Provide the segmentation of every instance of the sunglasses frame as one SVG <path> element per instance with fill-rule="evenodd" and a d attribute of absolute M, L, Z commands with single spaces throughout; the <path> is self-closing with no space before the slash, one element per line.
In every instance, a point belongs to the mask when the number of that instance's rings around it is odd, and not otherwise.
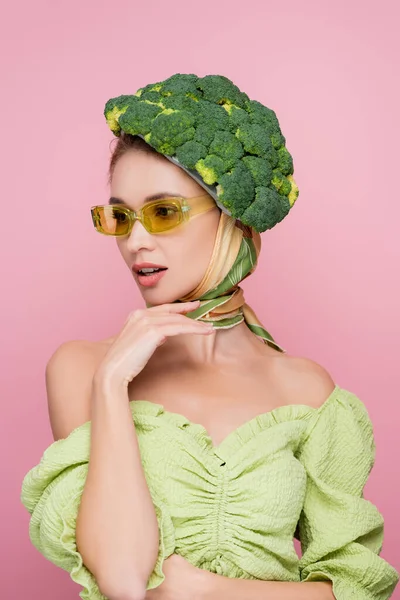
<path fill-rule="evenodd" d="M 187 198 L 177 197 L 171 196 L 149 202 L 145 204 L 137 211 L 134 210 L 124 205 L 118 204 L 97 205 L 90 208 L 93 224 L 97 232 L 107 236 L 118 237 L 130 236 L 134 223 L 139 220 L 148 233 L 155 235 L 164 234 L 178 227 L 183 223 L 188 221 L 191 217 L 208 211 L 217 206 L 213 198 L 208 193 L 203 195 Z M 158 204 L 163 204 L 166 203 L 171 203 L 178 207 L 180 211 L 180 219 L 177 224 L 163 231 L 154 232 L 149 230 L 146 224 L 146 219 L 144 215 L 146 209 Z M 100 224 L 99 210 L 105 208 L 117 208 L 123 212 L 129 219 L 128 232 L 121 234 L 109 233 L 103 230 Z M 207 199 L 210 201 L 203 204 L 203 208 L 199 207 L 196 208 L 196 201 Z M 189 204 L 191 201 L 195 201 L 194 205 Z"/>

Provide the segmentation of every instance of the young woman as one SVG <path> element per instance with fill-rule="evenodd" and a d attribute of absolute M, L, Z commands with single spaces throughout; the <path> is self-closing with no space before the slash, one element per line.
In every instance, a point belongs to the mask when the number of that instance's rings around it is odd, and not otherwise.
<path fill-rule="evenodd" d="M 73 341 L 62 344 L 48 361 L 46 376 L 50 420 L 55 441 L 23 481 L 22 500 L 32 515 L 30 532 L 32 541 L 47 558 L 71 573 L 72 579 L 84 587 L 80 597 L 90 600 L 106 597 L 112 600 L 262 599 L 331 599 L 384 600 L 391 596 L 399 576 L 379 555 L 383 539 L 383 519 L 376 507 L 363 498 L 363 490 L 375 458 L 372 426 L 362 401 L 335 383 L 323 367 L 309 359 L 289 356 L 265 329 L 247 304 L 238 283 L 254 271 L 261 246 L 259 232 L 276 225 L 287 213 L 298 195 L 282 135 L 270 110 L 252 101 L 225 78 L 178 75 L 130 95 L 111 100 L 106 106 L 107 121 L 119 138 L 110 163 L 110 204 L 91 208 L 94 226 L 100 233 L 115 237 L 122 257 L 142 295 L 146 308 L 131 311 L 122 329 L 111 338 L 100 342 Z M 299 561 L 292 538 L 300 539 L 303 555 Z"/>

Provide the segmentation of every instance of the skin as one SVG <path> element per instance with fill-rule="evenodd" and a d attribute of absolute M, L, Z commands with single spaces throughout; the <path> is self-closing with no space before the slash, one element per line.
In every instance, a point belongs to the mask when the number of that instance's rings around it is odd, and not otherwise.
<path fill-rule="evenodd" d="M 171 337 L 156 351 L 144 369 L 131 383 L 128 390 L 130 400 L 144 399 L 163 404 L 167 410 L 183 414 L 192 421 L 204 424 L 215 445 L 219 444 L 231 431 L 257 414 L 266 412 L 284 404 L 300 402 L 304 404 L 304 398 L 299 394 L 298 378 L 287 378 L 288 369 L 302 370 L 292 357 L 281 353 L 263 343 L 243 323 L 231 329 L 218 331 L 206 336 L 194 334 L 188 334 Z M 165 234 L 150 234 L 138 220 L 129 235 L 115 239 L 121 256 L 135 281 L 136 277 L 131 270 L 132 263 L 149 262 L 167 267 L 167 272 L 155 287 L 138 287 L 144 301 L 157 305 L 172 302 L 193 290 L 203 278 L 211 257 L 220 216 L 219 207 L 192 217 L 188 222 Z M 124 201 L 130 208 L 137 210 L 142 206 L 146 197 L 163 192 L 182 195 L 189 198 L 204 194 L 203 188 L 181 169 L 160 155 L 148 153 L 140 149 L 131 149 L 116 162 L 110 186 L 110 196 Z"/>
<path fill-rule="evenodd" d="M 215 209 L 192 217 L 188 222 L 165 234 L 150 235 L 140 222 L 136 222 L 130 235 L 116 239 L 120 254 L 130 270 L 133 262 L 151 262 L 168 267 L 168 271 L 155 287 L 147 288 L 139 286 L 139 290 L 144 300 L 156 305 L 172 302 L 193 290 L 201 280 L 208 266 L 212 253 L 220 216 L 220 211 L 215 204 Z M 189 198 L 204 194 L 204 190 L 190 177 L 184 171 L 161 156 L 135 150 L 128 152 L 120 158 L 115 167 L 110 188 L 111 196 L 124 199 L 130 208 L 137 209 L 141 207 L 146 196 L 166 191 L 182 195 Z M 189 356 L 190 360 L 197 364 L 215 364 L 220 361 L 224 361 L 233 343 L 248 343 L 254 348 L 254 336 L 246 326 L 239 326 L 229 331 L 228 335 L 217 335 L 203 339 L 194 335 L 179 336 L 168 341 L 168 349 Z M 257 348 L 260 343 L 255 339 Z"/>
<path fill-rule="evenodd" d="M 130 272 L 132 264 L 138 262 L 150 262 L 168 267 L 168 271 L 155 287 L 146 288 L 139 285 L 139 290 L 144 300 L 156 305 L 173 302 L 193 290 L 201 280 L 208 266 L 212 253 L 220 216 L 220 209 L 215 204 L 215 209 L 192 217 L 188 222 L 165 234 L 151 235 L 137 220 L 130 235 L 115 239 L 120 252 Z M 143 204 L 143 199 L 147 196 L 165 191 L 182 195 L 189 198 L 204 194 L 204 190 L 189 176 L 181 169 L 163 157 L 138 150 L 131 150 L 120 158 L 114 169 L 110 190 L 111 196 L 123 199 L 130 208 L 138 210 Z M 276 356 L 281 354 L 261 343 L 250 331 L 244 323 L 227 331 L 219 331 L 218 335 L 203 337 L 192 335 L 178 336 L 168 340 L 165 349 L 172 350 L 180 355 L 185 354 L 191 362 L 199 365 L 206 364 L 225 364 L 246 352 Z"/>
<path fill-rule="evenodd" d="M 130 384 L 128 390 L 130 400 L 144 399 L 163 404 L 166 410 L 183 414 L 192 421 L 203 424 L 216 445 L 241 424 L 259 414 L 267 412 L 281 405 L 298 403 L 319 406 L 333 389 L 334 383 L 324 369 L 309 359 L 293 357 L 278 351 L 262 342 L 243 323 L 233 328 L 216 331 L 210 335 L 187 334 L 170 337 L 155 352 L 143 370 Z M 130 235 L 115 239 L 122 258 L 139 288 L 144 301 L 157 305 L 173 302 L 193 290 L 203 278 L 212 254 L 221 211 L 216 205 L 212 210 L 194 216 L 187 222 L 165 234 L 150 234 L 139 221 L 135 222 Z M 142 207 L 146 197 L 164 192 L 190 198 L 204 194 L 203 188 L 185 172 L 161 155 L 147 152 L 140 148 L 132 148 L 120 157 L 114 168 L 110 184 L 110 196 L 121 199 L 134 211 Z M 156 286 L 146 288 L 139 285 L 131 269 L 132 263 L 149 262 L 165 266 L 168 270 Z M 103 353 L 113 338 L 104 344 Z"/>
<path fill-rule="evenodd" d="M 308 359 L 283 354 L 264 344 L 242 323 L 234 328 L 205 335 L 181 334 L 170 337 L 156 349 L 141 372 L 128 385 L 129 400 L 145 400 L 163 404 L 165 410 L 178 413 L 204 426 L 215 447 L 245 422 L 282 405 L 306 404 L 317 409 L 333 391 L 334 383 L 329 374 L 318 364 Z M 152 262 L 168 267 L 166 274 L 154 288 L 139 288 L 144 300 L 161 307 L 191 291 L 202 279 L 212 253 L 220 211 L 216 209 L 197 216 L 167 235 L 151 235 L 137 221 L 130 235 L 115 241 L 132 277 L 131 265 L 136 262 Z M 116 335 L 100 342 L 71 342 L 54 354 L 46 371 L 50 420 L 55 440 L 66 437 L 74 428 L 91 419 L 91 397 L 93 380 Z M 195 567 L 182 557 L 173 554 L 164 563 L 166 580 L 158 589 L 147 592 L 146 599 L 163 600 L 186 598 L 196 590 L 198 600 L 221 600 L 234 597 L 232 591 L 240 597 L 256 598 L 333 598 L 325 583 L 287 584 L 283 582 L 264 582 L 240 581 L 240 594 L 233 581 Z M 183 171 L 162 157 L 135 148 L 119 158 L 112 177 L 110 195 L 122 199 L 133 209 L 140 209 L 146 196 L 166 192 L 191 197 L 203 194 L 203 189 Z"/>
<path fill-rule="evenodd" d="M 183 334 L 170 337 L 153 354 L 144 368 L 128 386 L 129 400 L 146 400 L 162 404 L 166 410 L 181 414 L 193 422 L 202 424 L 216 447 L 236 429 L 259 414 L 266 413 L 282 405 L 307 404 L 317 409 L 330 394 L 335 384 L 330 376 L 320 365 L 306 358 L 297 358 L 279 352 L 262 342 L 243 323 L 231 329 L 215 331 L 209 335 Z M 143 300 L 155 306 L 173 302 L 190 292 L 200 283 L 208 266 L 212 253 L 220 215 L 220 210 L 216 207 L 208 212 L 194 216 L 186 223 L 167 234 L 151 235 L 137 220 L 129 236 L 115 239 L 122 258 L 139 287 Z M 184 171 L 161 156 L 135 148 L 120 157 L 114 168 L 109 195 L 121 199 L 134 210 L 141 208 L 146 197 L 164 192 L 190 198 L 204 194 L 204 190 Z M 186 598 L 191 595 L 199 600 L 220 600 L 233 597 L 236 582 L 193 566 L 181 556 L 174 554 L 164 561 L 165 581 L 161 586 L 144 594 L 146 600 L 168 600 Z M 242 580 L 238 597 L 289 599 L 295 597 L 333 600 L 331 583 L 309 583 L 287 584 L 283 582 L 258 582 Z M 148 288 L 140 286 L 130 267 L 137 262 L 149 262 L 165 266 L 168 270 L 156 286 Z M 96 346 L 99 361 L 116 338 L 112 337 Z"/>

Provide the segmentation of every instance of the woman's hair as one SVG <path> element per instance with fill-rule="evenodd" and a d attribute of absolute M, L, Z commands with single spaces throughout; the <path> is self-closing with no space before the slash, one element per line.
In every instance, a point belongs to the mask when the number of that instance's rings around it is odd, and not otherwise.
<path fill-rule="evenodd" d="M 112 141 L 118 140 L 114 148 L 110 159 L 108 175 L 109 177 L 108 181 L 111 182 L 112 177 L 116 163 L 128 150 L 136 149 L 160 156 L 160 154 L 140 137 L 122 132 L 120 136 Z"/>

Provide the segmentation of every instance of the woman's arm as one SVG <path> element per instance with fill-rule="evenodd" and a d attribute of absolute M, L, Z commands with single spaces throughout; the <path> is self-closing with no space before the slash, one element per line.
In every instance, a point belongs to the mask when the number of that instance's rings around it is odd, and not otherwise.
<path fill-rule="evenodd" d="M 159 542 L 158 527 L 155 511 L 142 467 L 136 434 L 126 389 L 111 386 L 99 375 L 93 376 L 93 359 L 81 342 L 70 342 L 60 347 L 49 363 L 46 372 L 49 407 L 54 437 L 66 437 L 73 428 L 86 421 L 89 415 L 84 413 L 89 408 L 91 420 L 91 437 L 89 467 L 77 518 L 76 533 L 77 547 L 82 556 L 84 564 L 94 575 L 102 593 L 111 600 L 139 600 L 145 597 L 145 584 L 156 562 Z"/>
<path fill-rule="evenodd" d="M 210 573 L 205 584 L 204 600 L 316 600 L 335 600 L 335 596 L 333 595 L 331 582 L 283 582 L 237 579 L 233 579 Z"/>
<path fill-rule="evenodd" d="M 285 582 L 231 578 L 223 576 L 195 567 L 180 555 L 173 554 L 163 562 L 163 569 L 166 577 L 161 586 L 150 590 L 146 593 L 145 600 L 188 600 L 188 597 L 192 600 L 336 600 L 332 590 L 332 585 L 330 581 L 318 582 Z"/>

